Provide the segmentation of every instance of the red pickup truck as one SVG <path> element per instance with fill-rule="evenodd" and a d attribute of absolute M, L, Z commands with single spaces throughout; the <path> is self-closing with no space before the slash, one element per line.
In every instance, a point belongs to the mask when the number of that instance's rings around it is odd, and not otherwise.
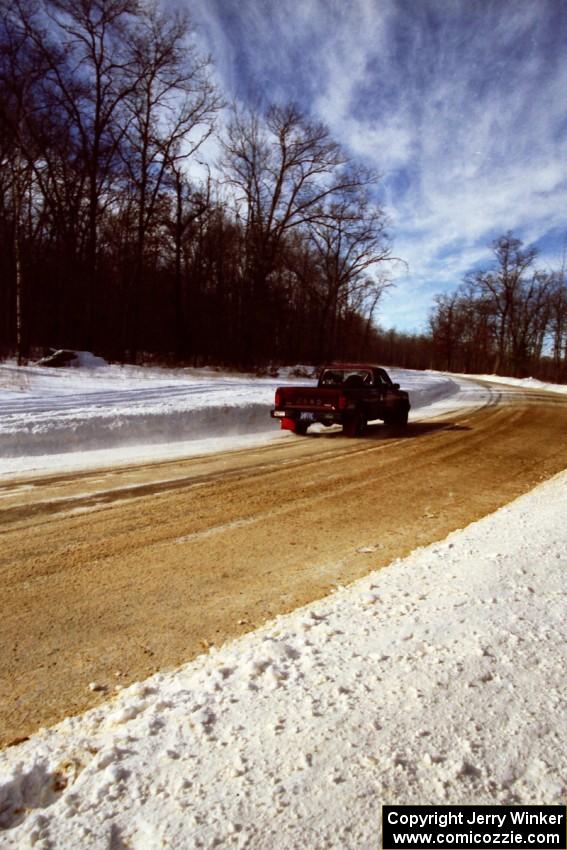
<path fill-rule="evenodd" d="M 317 422 L 327 426 L 340 423 L 346 436 L 355 437 L 363 434 L 369 421 L 380 419 L 388 426 L 406 427 L 410 406 L 408 393 L 400 389 L 399 384 L 393 383 L 386 371 L 377 365 L 337 363 L 326 366 L 321 370 L 316 387 L 298 386 L 277 387 L 275 394 L 275 405 L 271 412 L 272 417 L 280 420 L 282 429 L 287 429 L 303 436 L 310 425 Z"/>

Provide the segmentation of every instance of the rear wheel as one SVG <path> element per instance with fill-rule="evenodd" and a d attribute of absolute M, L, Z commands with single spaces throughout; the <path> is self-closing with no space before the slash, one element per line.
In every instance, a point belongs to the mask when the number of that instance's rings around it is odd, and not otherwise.
<path fill-rule="evenodd" d="M 295 433 L 301 436 L 305 435 L 310 424 L 307 422 L 297 420 L 295 423 Z"/>
<path fill-rule="evenodd" d="M 357 411 L 344 421 L 343 426 L 343 432 L 345 436 L 352 438 L 362 436 L 366 429 L 367 422 L 363 412 Z"/>

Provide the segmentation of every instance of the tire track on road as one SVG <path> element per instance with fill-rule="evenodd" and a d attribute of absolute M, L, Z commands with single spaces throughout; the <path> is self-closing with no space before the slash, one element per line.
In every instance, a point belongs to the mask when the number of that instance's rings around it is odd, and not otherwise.
<path fill-rule="evenodd" d="M 483 408 L 412 425 L 407 435 L 386 439 L 380 425 L 365 439 L 353 442 L 341 436 L 294 440 L 228 454 L 78 476 L 53 476 L 13 483 L 14 493 L 2 527 L 3 616 L 0 620 L 0 740 L 5 743 L 104 699 L 88 690 L 89 681 L 101 681 L 108 689 L 191 659 L 208 645 L 234 637 L 268 619 L 328 593 L 335 584 L 345 584 L 477 519 L 567 466 L 567 400 L 552 396 L 543 403 L 533 395 L 520 393 L 504 398 L 496 390 Z M 87 511 L 100 496 L 108 499 L 100 510 Z M 142 488 L 125 499 L 133 482 Z M 78 506 L 88 513 L 67 515 Z M 54 492 L 62 497 L 52 504 Z"/>

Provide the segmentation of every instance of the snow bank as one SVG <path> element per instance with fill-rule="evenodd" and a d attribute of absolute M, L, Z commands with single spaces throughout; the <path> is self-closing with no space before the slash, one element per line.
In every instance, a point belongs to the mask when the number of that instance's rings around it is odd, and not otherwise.
<path fill-rule="evenodd" d="M 493 375 L 481 375 L 475 376 L 482 380 L 494 383 L 501 383 L 522 388 L 537 389 L 562 393 L 567 393 L 567 385 L 562 385 L 547 383 L 530 377 L 522 379 Z"/>
<path fill-rule="evenodd" d="M 148 445 L 200 439 L 204 437 L 246 434 L 276 430 L 277 424 L 268 417 L 276 383 L 273 379 L 213 377 L 207 373 L 196 376 L 173 370 L 109 367 L 97 369 L 64 368 L 49 370 L 39 367 L 18 370 L 14 367 L 0 368 L 0 454 L 5 458 L 19 458 L 138 445 Z"/>
<path fill-rule="evenodd" d="M 86 847 L 93 850 L 127 846 L 136 850 L 217 846 L 271 850 L 316 847 L 364 850 L 377 847 L 382 803 L 564 803 L 567 786 L 567 720 L 564 679 L 567 662 L 567 523 L 567 472 L 496 513 L 316 603 L 292 613 L 173 672 L 159 674 L 118 694 L 114 700 L 0 753 L 0 820 L 6 829 L 0 838 L 2 848 Z M 377 547 L 369 540 L 363 551 Z"/>
<path fill-rule="evenodd" d="M 119 446 L 160 444 L 209 436 L 253 433 L 276 429 L 278 425 L 267 418 L 266 404 L 250 402 L 240 405 L 235 400 L 230 404 L 211 404 L 192 407 L 189 401 L 178 399 L 175 407 L 162 399 L 159 403 L 145 402 L 143 409 L 121 408 L 121 402 L 94 410 L 77 409 L 65 410 L 60 407 L 56 417 L 51 413 L 18 413 L 0 421 L 0 446 L 3 457 L 35 456 L 55 453 L 85 451 Z"/>
<path fill-rule="evenodd" d="M 390 372 L 392 379 L 400 384 L 402 388 L 408 390 L 412 410 L 422 409 L 438 401 L 452 399 L 469 387 L 450 376 L 435 372 L 418 372 L 414 370 L 407 370 L 397 369 Z"/>
<path fill-rule="evenodd" d="M 214 438 L 241 437 L 254 434 L 265 440 L 279 435 L 279 424 L 269 417 L 275 389 L 281 383 L 314 383 L 313 379 L 305 378 L 306 367 L 288 368 L 277 378 L 234 377 L 207 370 L 101 366 L 87 353 L 79 351 L 77 359 L 85 364 L 85 368 L 18 367 L 14 364 L 0 365 L 0 473 L 14 473 L 40 469 L 80 468 L 96 463 L 95 452 L 115 450 L 115 458 L 107 457 L 108 462 L 121 462 L 121 451 L 128 449 L 128 461 L 151 458 L 158 446 L 158 454 L 172 456 L 191 453 L 187 443 Z M 422 412 L 426 406 L 443 399 L 456 400 L 463 391 L 463 384 L 448 376 L 391 369 L 392 378 L 409 391 L 413 409 Z M 214 441 L 209 449 L 201 443 L 199 450 L 219 450 Z M 177 443 L 177 451 L 170 450 Z"/>

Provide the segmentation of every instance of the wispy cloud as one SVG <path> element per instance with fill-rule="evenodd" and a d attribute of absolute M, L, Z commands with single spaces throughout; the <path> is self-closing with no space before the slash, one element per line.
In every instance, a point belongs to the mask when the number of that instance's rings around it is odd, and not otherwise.
<path fill-rule="evenodd" d="M 567 2 L 560 0 L 482 0 L 352 0 L 348 3 L 325 0 L 194 0 L 195 14 L 228 93 L 245 100 L 263 93 L 267 100 L 295 99 L 328 124 L 336 138 L 382 173 L 381 197 L 391 214 L 396 254 L 409 261 L 409 273 L 399 279 L 397 292 L 384 301 L 382 323 L 411 328 L 422 326 L 434 292 L 456 286 L 470 265 L 489 259 L 488 242 L 510 228 L 528 242 L 544 241 L 567 227 L 567 114 L 564 94 L 567 89 Z"/>

